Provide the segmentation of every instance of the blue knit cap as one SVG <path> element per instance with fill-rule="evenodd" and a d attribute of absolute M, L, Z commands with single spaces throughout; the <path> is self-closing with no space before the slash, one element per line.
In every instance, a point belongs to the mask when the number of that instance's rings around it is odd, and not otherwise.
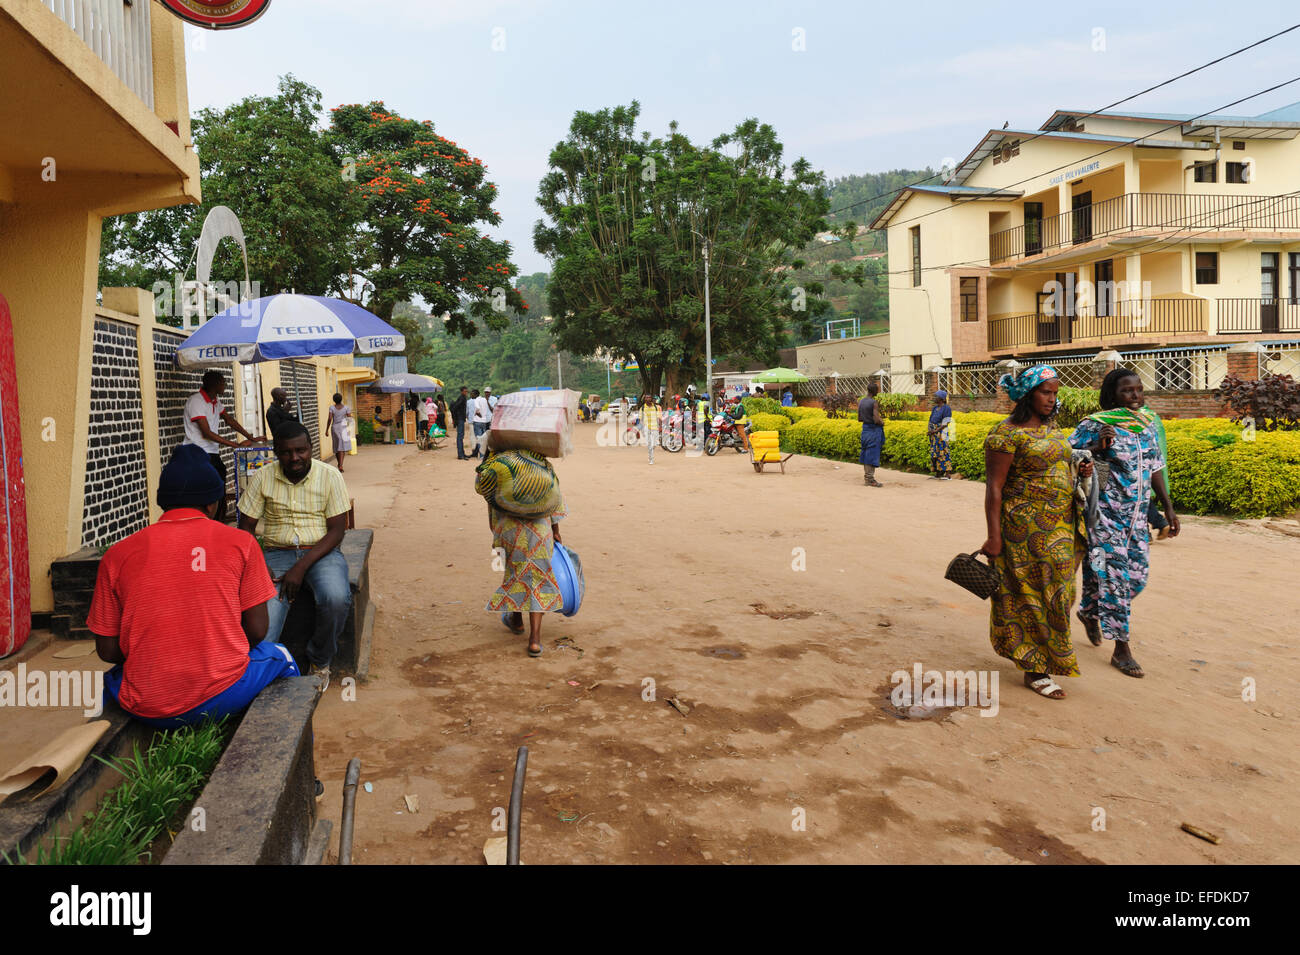
<path fill-rule="evenodd" d="M 157 495 L 157 503 L 164 511 L 180 508 L 202 509 L 222 498 L 225 493 L 224 482 L 209 460 L 206 452 L 196 445 L 182 444 L 175 449 L 170 460 L 161 473 Z"/>

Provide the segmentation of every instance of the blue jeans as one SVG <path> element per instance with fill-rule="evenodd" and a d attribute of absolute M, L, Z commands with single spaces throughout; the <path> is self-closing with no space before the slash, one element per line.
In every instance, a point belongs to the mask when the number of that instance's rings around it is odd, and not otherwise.
<path fill-rule="evenodd" d="M 149 718 L 131 714 L 136 719 L 156 728 L 170 729 L 197 724 L 207 717 L 216 720 L 246 708 L 263 688 L 279 678 L 300 675 L 297 667 L 288 649 L 275 643 L 265 641 L 250 650 L 248 668 L 235 684 L 185 713 L 169 718 Z M 105 697 L 118 701 L 123 674 L 123 667 L 120 663 L 105 673 L 104 682 Z"/>
<path fill-rule="evenodd" d="M 312 666 L 328 666 L 337 652 L 338 640 L 346 624 L 351 605 L 351 595 L 347 561 L 337 547 L 315 563 L 305 574 L 304 585 L 311 589 L 315 602 L 315 629 L 306 646 L 306 655 Z M 264 555 L 273 579 L 283 577 L 310 548 L 295 550 L 267 550 Z M 278 643 L 291 603 L 278 595 L 268 602 L 269 627 L 264 643 Z"/>
<path fill-rule="evenodd" d="M 464 446 L 464 441 L 465 421 L 460 421 L 455 423 L 456 432 L 457 454 L 459 459 L 466 457 Z"/>
<path fill-rule="evenodd" d="M 480 444 L 482 435 L 487 431 L 489 426 L 488 422 L 472 422 L 474 438 L 474 455 L 479 455 L 481 452 Z"/>

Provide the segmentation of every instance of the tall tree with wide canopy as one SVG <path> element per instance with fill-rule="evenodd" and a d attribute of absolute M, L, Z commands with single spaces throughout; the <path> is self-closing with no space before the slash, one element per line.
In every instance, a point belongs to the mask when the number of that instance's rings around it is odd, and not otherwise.
<path fill-rule="evenodd" d="M 518 268 L 510 263 L 510 245 L 481 232 L 484 224 L 498 225 L 501 217 L 492 206 L 498 188 L 486 179 L 486 167 L 459 145 L 435 133 L 433 123 L 404 118 L 377 101 L 366 105 L 349 105 L 335 108 L 328 140 L 341 155 L 362 208 L 354 248 L 357 297 L 373 312 L 388 321 L 398 304 L 419 296 L 436 316 L 446 316 L 446 330 L 469 338 L 477 332 L 475 317 L 494 330 L 508 327 L 511 310 L 527 308 L 511 280 Z"/>
<path fill-rule="evenodd" d="M 710 253 L 711 332 L 714 355 L 771 361 L 787 339 L 787 327 L 808 330 L 829 307 L 819 282 L 796 287 L 786 274 L 803 266 L 796 253 L 827 227 L 824 177 L 801 158 L 787 168 L 782 162 L 782 146 L 771 127 L 750 118 L 706 147 L 696 146 L 672 124 L 666 139 L 635 131 L 640 104 L 631 105 L 575 114 L 568 137 L 550 152 L 550 172 L 540 182 L 538 201 L 549 220 L 536 223 L 534 246 L 554 263 L 548 289 L 553 333 L 561 347 L 585 356 L 602 347 L 638 360 L 644 390 L 655 393 L 665 375 L 671 392 L 705 372 L 704 244 Z M 833 268 L 835 277 L 861 281 L 861 269 Z"/>

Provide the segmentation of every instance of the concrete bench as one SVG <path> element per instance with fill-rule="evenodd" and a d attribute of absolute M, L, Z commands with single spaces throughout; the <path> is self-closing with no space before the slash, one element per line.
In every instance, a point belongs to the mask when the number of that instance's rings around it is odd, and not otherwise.
<path fill-rule="evenodd" d="M 183 826 L 163 860 L 163 865 L 263 864 L 278 865 L 319 864 L 329 838 L 330 822 L 317 819 L 312 720 L 320 695 L 316 678 L 302 677 L 281 679 L 264 689 L 250 706 L 193 808 L 203 810 L 203 829 Z"/>
<path fill-rule="evenodd" d="M 352 604 L 332 667 L 335 673 L 355 675 L 359 680 L 368 677 L 375 609 L 370 600 L 368 560 L 373 541 L 373 531 L 369 529 L 347 530 L 340 549 L 348 565 Z M 289 612 L 280 639 L 295 657 L 302 671 L 306 674 L 305 648 L 314 626 L 315 603 L 309 588 L 304 587 Z"/>

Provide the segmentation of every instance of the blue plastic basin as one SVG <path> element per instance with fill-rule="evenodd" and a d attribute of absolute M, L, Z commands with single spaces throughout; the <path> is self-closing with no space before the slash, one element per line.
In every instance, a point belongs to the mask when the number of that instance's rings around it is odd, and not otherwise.
<path fill-rule="evenodd" d="M 563 616 L 573 617 L 580 608 L 585 592 L 585 581 L 580 560 L 577 554 L 568 550 L 563 544 L 555 543 L 553 549 L 552 568 L 562 598 Z"/>

